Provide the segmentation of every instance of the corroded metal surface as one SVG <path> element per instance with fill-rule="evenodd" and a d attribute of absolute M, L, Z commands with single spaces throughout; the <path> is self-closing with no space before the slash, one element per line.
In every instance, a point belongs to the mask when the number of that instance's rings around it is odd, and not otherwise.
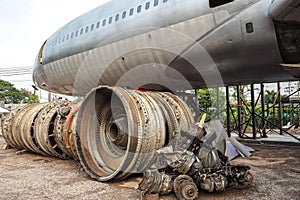
<path fill-rule="evenodd" d="M 20 123 L 21 139 L 23 141 L 24 145 L 22 147 L 29 151 L 34 152 L 40 154 L 46 155 L 41 149 L 36 140 L 34 132 L 35 132 L 34 127 L 35 122 L 37 118 L 38 114 L 47 104 L 45 103 L 41 104 L 38 104 L 32 105 L 26 108 L 26 112 L 23 117 Z"/>
<path fill-rule="evenodd" d="M 64 159 L 69 158 L 77 158 L 75 143 L 75 120 L 77 111 L 73 111 L 70 102 L 60 100 L 53 103 L 45 103 L 29 105 L 23 107 L 10 112 L 3 122 L 3 134 L 6 141 L 10 146 L 21 150 L 25 150 L 43 155 L 53 156 Z M 68 139 L 66 140 L 64 136 L 65 131 L 67 134 Z M 72 113 L 72 118 L 68 119 L 69 113 Z M 66 142 L 68 140 L 68 146 Z"/>
<path fill-rule="evenodd" d="M 155 154 L 157 150 L 170 143 L 176 134 L 183 130 L 188 131 L 193 123 L 193 117 L 187 105 L 175 95 L 169 93 L 149 92 L 142 92 L 134 90 L 128 90 L 118 87 L 114 87 L 102 86 L 91 91 L 82 103 L 72 105 L 71 102 L 61 100 L 51 103 L 46 103 L 34 105 L 29 105 L 10 113 L 4 124 L 4 136 L 9 144 L 13 147 L 44 155 L 52 156 L 64 159 L 69 158 L 79 159 L 82 165 L 89 175 L 94 178 L 101 181 L 115 180 L 122 179 L 134 173 L 142 173 L 151 165 Z M 170 189 L 170 177 L 166 175 L 162 176 L 160 175 L 162 183 L 162 193 L 168 193 Z"/>
<path fill-rule="evenodd" d="M 17 109 L 12 111 L 6 116 L 7 117 L 3 120 L 2 127 L 3 125 L 2 130 L 3 136 L 6 141 L 10 146 L 14 148 L 18 148 L 18 147 L 14 140 L 12 132 L 12 126 L 14 118 L 14 117 L 18 111 Z"/>
<path fill-rule="evenodd" d="M 182 128 L 189 129 L 189 125 L 193 122 L 192 115 L 188 115 L 188 109 L 180 99 L 173 95 L 165 93 L 146 92 L 144 93 L 132 90 L 127 90 L 117 87 L 108 87 L 104 86 L 93 90 L 88 94 L 81 107 L 77 120 L 77 150 L 81 162 L 87 172 L 94 178 L 101 181 L 105 181 L 113 179 L 122 179 L 133 173 L 140 173 L 147 169 L 151 163 L 156 150 L 166 145 L 175 132 Z"/>

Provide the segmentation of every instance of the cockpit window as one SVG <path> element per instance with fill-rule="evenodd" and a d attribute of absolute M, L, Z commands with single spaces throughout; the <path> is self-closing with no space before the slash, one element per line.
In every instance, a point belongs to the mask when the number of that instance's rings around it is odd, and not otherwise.
<path fill-rule="evenodd" d="M 220 6 L 234 1 L 235 0 L 209 0 L 209 6 L 212 8 Z"/>

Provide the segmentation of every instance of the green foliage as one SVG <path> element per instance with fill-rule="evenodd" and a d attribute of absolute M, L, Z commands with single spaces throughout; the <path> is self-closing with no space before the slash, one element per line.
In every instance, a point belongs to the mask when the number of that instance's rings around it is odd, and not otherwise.
<path fill-rule="evenodd" d="M 271 91 L 266 91 L 265 94 L 265 102 L 268 103 L 274 103 L 276 98 L 277 98 L 277 93 L 273 90 Z"/>
<path fill-rule="evenodd" d="M 223 91 L 219 90 L 219 103 L 217 100 L 217 89 L 213 89 L 209 88 L 211 89 L 199 89 L 198 92 L 199 99 L 198 97 L 199 107 L 201 111 L 203 111 L 208 114 L 207 117 L 207 121 L 213 119 L 220 117 L 221 120 L 224 121 L 226 117 L 226 114 L 223 112 L 226 108 L 226 101 L 225 94 Z M 221 113 L 218 113 L 218 109 L 219 107 L 219 112 Z"/>
<path fill-rule="evenodd" d="M 32 95 L 30 92 L 25 89 L 23 89 L 19 90 L 14 87 L 14 85 L 9 82 L 2 80 L 0 80 L 0 101 L 4 101 L 6 105 L 7 104 L 17 104 L 24 103 L 22 104 L 30 103 L 28 104 L 35 103 L 39 103 L 38 98 L 36 95 Z"/>

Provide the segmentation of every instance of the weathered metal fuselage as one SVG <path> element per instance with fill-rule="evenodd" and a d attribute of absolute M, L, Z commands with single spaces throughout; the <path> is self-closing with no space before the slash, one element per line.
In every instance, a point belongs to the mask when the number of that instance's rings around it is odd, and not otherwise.
<path fill-rule="evenodd" d="M 207 87 L 219 85 L 228 85 L 291 80 L 295 79 L 280 64 L 284 63 L 291 64 L 300 63 L 300 54 L 299 39 L 300 35 L 299 14 L 299 1 L 293 0 L 286 1 L 256 0 L 237 0 L 224 2 L 209 0 L 182 0 L 154 1 L 144 0 L 134 1 L 114 0 L 85 14 L 72 21 L 52 35 L 41 48 L 36 60 L 33 76 L 35 84 L 48 91 L 72 95 L 85 94 L 91 89 L 99 85 L 112 85 L 125 86 L 133 88 L 164 89 L 174 90 Z M 283 15 L 284 11 L 290 15 Z"/>

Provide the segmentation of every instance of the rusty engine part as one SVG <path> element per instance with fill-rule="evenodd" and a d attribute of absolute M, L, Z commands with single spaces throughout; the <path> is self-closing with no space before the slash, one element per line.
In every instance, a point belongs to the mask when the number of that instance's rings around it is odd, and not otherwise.
<path fill-rule="evenodd" d="M 192 125 L 190 131 L 183 131 L 175 136 L 168 146 L 161 149 L 157 150 L 154 161 L 150 167 L 151 171 L 147 171 L 144 176 L 139 188 L 143 193 L 156 193 L 163 194 L 155 188 L 159 188 L 160 184 L 156 179 L 161 174 L 172 176 L 174 180 L 173 189 L 178 199 L 195 199 L 198 195 L 198 189 L 201 189 L 207 192 L 220 192 L 230 188 L 243 189 L 250 185 L 253 181 L 253 175 L 249 172 L 250 166 L 232 165 L 228 164 L 229 158 L 225 156 L 226 150 L 227 138 L 223 136 L 225 131 L 220 126 L 220 122 L 208 122 L 204 127 L 209 130 L 208 132 Z M 215 148 L 219 146 L 219 150 Z M 218 145 L 213 145 L 214 142 Z M 159 169 L 159 172 L 154 169 Z M 242 148 L 247 149 L 246 146 Z M 239 147 L 241 145 L 235 145 Z"/>
<path fill-rule="evenodd" d="M 143 191 L 145 193 L 166 195 L 171 193 L 173 190 L 173 184 L 175 177 L 175 176 L 170 175 L 163 173 L 161 173 L 157 170 L 146 170 L 142 181 L 139 185 L 139 190 Z"/>
<path fill-rule="evenodd" d="M 82 165 L 90 176 L 98 180 L 103 181 L 123 179 L 133 173 L 140 173 L 145 171 L 151 163 L 156 150 L 166 145 L 179 130 L 189 130 L 191 124 L 193 124 L 193 119 L 190 111 L 185 103 L 177 97 L 169 93 L 147 92 L 142 92 L 115 87 L 102 86 L 93 90 L 88 94 L 83 102 L 78 114 L 76 131 L 77 135 L 77 152 Z"/>
<path fill-rule="evenodd" d="M 19 110 L 20 109 L 16 109 L 16 110 L 11 111 L 2 122 L 2 130 L 3 136 L 5 140 L 8 144 L 9 145 L 14 148 L 18 149 L 18 147 L 14 140 L 12 133 L 12 123 L 14 119 L 14 117 Z"/>
<path fill-rule="evenodd" d="M 51 103 L 46 103 L 26 106 L 10 113 L 4 123 L 4 136 L 8 144 L 12 147 L 44 155 L 52 156 L 64 159 L 72 158 L 79 159 L 83 167 L 91 177 L 101 181 L 106 181 L 114 179 L 121 179 L 126 177 L 133 173 L 140 173 L 145 171 L 151 163 L 157 150 L 166 145 L 172 140 L 174 136 L 182 130 L 187 131 L 194 122 L 191 112 L 186 104 L 179 98 L 169 93 L 151 92 L 141 92 L 133 90 L 126 90 L 122 88 L 102 86 L 93 90 L 88 94 L 83 102 L 73 106 L 70 102 L 61 100 Z M 162 176 L 163 180 L 162 185 L 163 190 L 169 191 L 168 186 L 164 181 L 168 182 L 169 176 Z M 185 170 L 190 164 L 186 167 L 178 167 L 179 170 Z"/>
<path fill-rule="evenodd" d="M 192 200 L 197 198 L 198 196 L 198 189 L 196 185 L 191 177 L 187 175 L 178 175 L 174 181 L 174 186 L 173 184 L 174 191 L 176 195 L 179 200 Z"/>
<path fill-rule="evenodd" d="M 248 166 L 236 165 L 230 165 L 228 164 L 219 168 L 213 168 L 215 169 L 207 168 L 199 169 L 194 171 L 190 174 L 193 179 L 194 179 L 196 184 L 202 188 L 204 190 L 208 192 L 219 191 L 223 191 L 227 188 L 231 189 L 229 188 L 243 189 L 249 186 L 253 181 L 253 176 L 248 170 L 251 168 Z"/>
<path fill-rule="evenodd" d="M 192 152 L 188 151 L 187 151 L 180 155 L 179 159 L 172 163 L 170 165 L 171 168 L 181 174 L 185 174 L 189 171 L 191 167 L 194 163 L 196 161 L 196 157 Z"/>
<path fill-rule="evenodd" d="M 11 112 L 3 122 L 3 135 L 8 144 L 15 148 L 45 155 L 53 156 L 63 159 L 71 158 L 78 159 L 86 171 L 91 177 L 100 181 L 118 180 L 125 178 L 133 173 L 146 173 L 138 188 L 145 194 L 168 194 L 174 191 L 179 199 L 195 199 L 198 195 L 198 188 L 209 192 L 216 191 L 223 191 L 228 188 L 242 189 L 250 185 L 253 180 L 253 175 L 249 172 L 250 166 L 236 166 L 227 164 L 226 145 L 229 141 L 220 122 L 211 122 L 202 126 L 195 126 L 191 112 L 186 104 L 179 98 L 169 93 L 153 92 L 143 92 L 116 87 L 102 86 L 91 91 L 81 103 L 73 105 L 68 101 L 59 100 L 53 103 L 46 103 L 26 106 Z M 240 145 L 236 140 L 233 145 L 246 151 L 251 151 L 248 147 Z"/>
<path fill-rule="evenodd" d="M 61 130 L 65 131 L 66 123 L 66 117 L 70 111 L 70 106 L 67 110 L 65 107 L 70 102 L 61 100 L 53 103 L 45 103 L 28 105 L 11 112 L 9 114 L 3 123 L 3 132 L 4 138 L 8 144 L 12 147 L 22 150 L 24 149 L 31 152 L 43 155 L 53 156 L 64 159 L 72 157 L 76 159 L 77 157 L 74 138 L 75 134 L 70 134 L 68 139 L 72 141 L 69 150 L 66 145 L 65 138 L 61 136 Z M 71 124 L 66 130 L 71 133 L 75 131 L 75 125 L 74 120 L 70 120 Z"/>

